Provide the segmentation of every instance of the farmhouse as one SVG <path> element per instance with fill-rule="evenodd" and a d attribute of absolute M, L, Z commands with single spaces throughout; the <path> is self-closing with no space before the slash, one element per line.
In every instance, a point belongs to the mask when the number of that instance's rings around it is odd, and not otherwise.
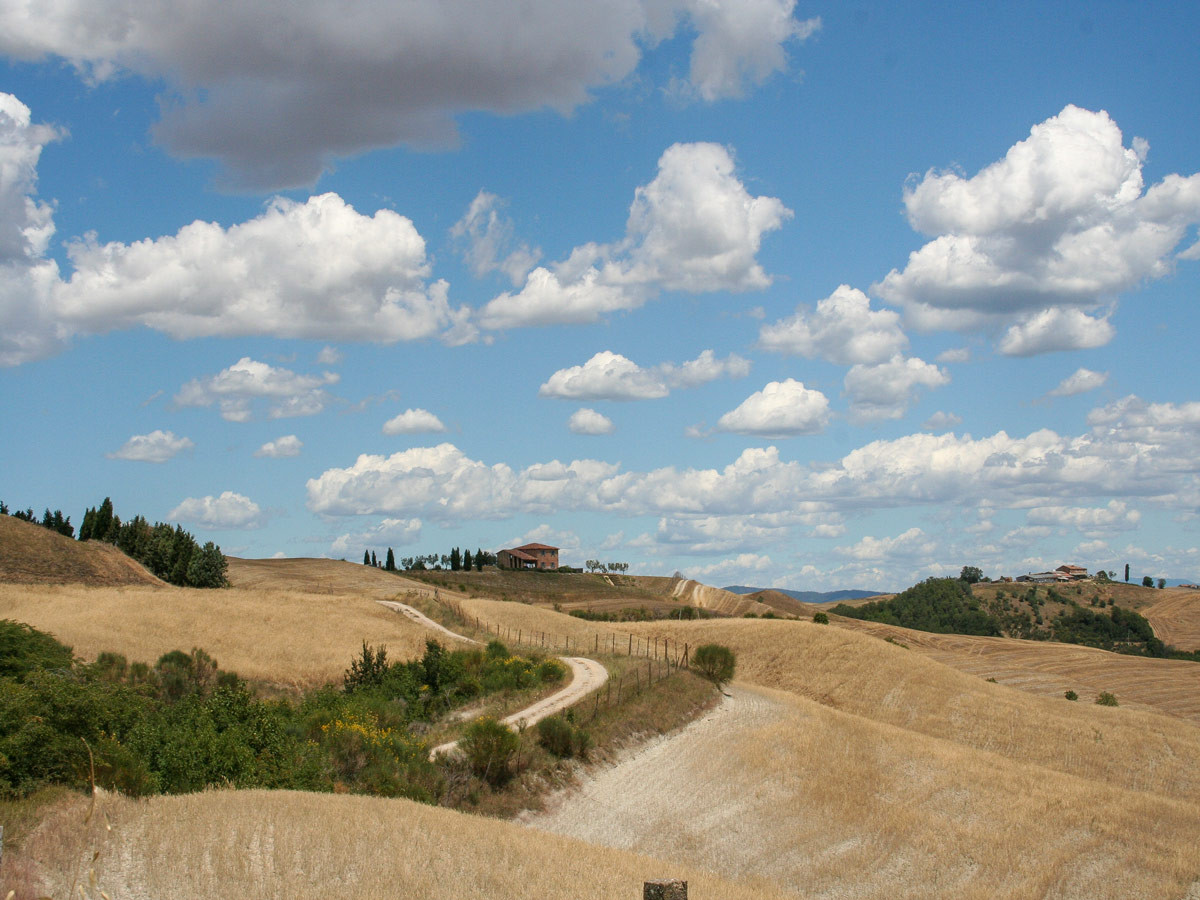
<path fill-rule="evenodd" d="M 554 570 L 559 568 L 559 548 L 537 543 L 530 543 L 516 548 L 500 550 L 497 555 L 497 567 L 501 569 L 533 569 Z"/>
<path fill-rule="evenodd" d="M 1041 584 L 1054 583 L 1067 581 L 1070 579 L 1063 573 L 1056 571 L 1052 572 L 1031 573 L 1017 576 L 1015 581 L 1028 583 Z"/>
<path fill-rule="evenodd" d="M 1086 580 L 1089 576 L 1086 568 L 1075 565 L 1066 564 L 1058 566 L 1055 571 L 1064 574 L 1071 580 Z"/>

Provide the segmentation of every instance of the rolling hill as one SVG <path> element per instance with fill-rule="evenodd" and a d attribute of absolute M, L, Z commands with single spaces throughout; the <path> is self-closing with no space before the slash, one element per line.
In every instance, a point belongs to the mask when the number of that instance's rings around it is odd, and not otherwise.
<path fill-rule="evenodd" d="M 101 542 L 79 542 L 37 525 L 6 515 L 0 517 L 0 583 L 39 584 L 83 584 L 108 587 L 131 585 L 165 586 L 163 582 L 115 547 Z"/>
<path fill-rule="evenodd" d="M 436 612 L 448 603 L 484 624 L 570 636 L 581 647 L 613 635 L 730 646 L 738 658 L 733 695 L 706 717 L 656 742 L 632 746 L 608 767 L 584 772 L 529 823 L 543 832 L 397 800 L 230 791 L 137 801 L 103 798 L 113 829 L 83 825 L 79 808 L 65 809 L 38 834 L 48 865 L 97 858 L 98 884 L 112 895 L 183 897 L 212 893 L 269 897 L 321 897 L 333 889 L 366 897 L 636 897 L 641 879 L 679 875 L 690 878 L 694 897 L 898 898 L 1180 900 L 1200 893 L 1200 663 L 1132 657 L 1047 642 L 928 634 L 834 617 L 831 624 L 724 617 L 691 622 L 597 623 L 568 616 L 548 602 L 513 602 L 410 580 L 353 564 L 319 560 L 231 560 L 229 591 L 36 585 L 0 587 L 0 615 L 57 621 L 67 642 L 99 647 L 105 640 L 206 647 L 228 668 L 256 667 L 269 681 L 338 676 L 347 656 L 329 646 L 385 642 L 399 655 L 416 655 L 425 633 L 373 601 L 389 594 Z M 1187 603 L 1162 610 L 1180 630 L 1194 627 L 1198 610 Z M 728 593 L 682 587 L 689 603 Z M 1118 709 L 1091 703 L 1102 689 L 1120 697 Z M 1068 687 L 1080 693 L 1080 703 L 1062 699 Z"/>

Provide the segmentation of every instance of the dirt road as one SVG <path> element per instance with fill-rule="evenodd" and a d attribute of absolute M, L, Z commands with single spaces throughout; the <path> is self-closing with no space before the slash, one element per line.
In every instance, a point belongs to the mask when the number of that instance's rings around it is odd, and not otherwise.
<path fill-rule="evenodd" d="M 603 685 L 608 680 L 608 673 L 604 666 L 595 660 L 579 657 L 557 657 L 571 669 L 572 679 L 565 687 L 545 698 L 504 718 L 501 722 L 514 730 L 522 725 L 531 726 L 545 718 L 567 708 Z M 404 615 L 413 621 L 453 639 L 476 644 L 480 642 L 449 630 L 412 607 L 396 601 L 376 601 Z M 452 753 L 457 747 L 457 740 L 434 747 L 431 753 L 431 758 L 444 753 Z"/>
<path fill-rule="evenodd" d="M 608 678 L 608 673 L 604 666 L 592 659 L 577 657 L 557 657 L 568 665 L 572 673 L 572 681 L 563 688 L 537 702 L 500 720 L 511 729 L 516 730 L 522 725 L 531 726 L 545 718 L 569 707 L 604 684 Z M 431 750 L 430 758 L 456 751 L 458 740 L 437 746 Z"/>
<path fill-rule="evenodd" d="M 386 607 L 397 611 L 416 623 L 440 633 L 452 639 L 479 645 L 479 641 L 454 632 L 431 619 L 411 606 L 394 601 L 376 601 Z"/>

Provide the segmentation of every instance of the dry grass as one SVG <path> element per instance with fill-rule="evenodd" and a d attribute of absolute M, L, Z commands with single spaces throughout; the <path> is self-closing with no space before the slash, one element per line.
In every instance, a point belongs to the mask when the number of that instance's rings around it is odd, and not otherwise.
<path fill-rule="evenodd" d="M 46 886 L 54 897 L 68 896 L 71 871 L 99 851 L 95 867 L 99 886 L 111 896 L 136 900 L 181 900 L 199 897 L 254 897 L 260 900 L 347 897 L 399 900 L 460 900 L 464 898 L 627 900 L 640 895 L 643 880 L 665 877 L 687 878 L 693 897 L 732 900 L 781 900 L 787 895 L 771 886 L 736 884 L 691 866 L 593 846 L 549 834 L 531 842 L 529 830 L 516 825 L 398 800 L 290 792 L 220 791 L 136 801 L 110 796 L 101 801 L 113 830 L 107 831 L 100 816 L 85 830 L 81 826 L 83 802 L 53 818 L 28 848 L 50 880 Z"/>
<path fill-rule="evenodd" d="M 0 584 L 0 617 L 17 620 L 49 632 L 74 648 L 76 654 L 91 661 L 102 651 L 119 652 L 131 660 L 152 662 L 173 649 L 204 648 L 221 666 L 248 679 L 291 689 L 308 687 L 339 679 L 365 640 L 374 645 L 386 645 L 391 658 L 404 659 L 421 655 L 429 632 L 361 594 L 319 594 L 288 590 L 244 589 L 209 590 L 143 587 L 103 588 Z"/>
<path fill-rule="evenodd" d="M 975 900 L 1054 898 L 1179 900 L 1200 870 L 1200 809 L 1196 805 L 1063 774 L 886 725 L 782 692 L 740 687 L 728 703 L 678 734 L 634 752 L 620 765 L 595 774 L 551 812 L 528 819 L 536 827 L 623 849 L 652 844 L 660 855 L 679 862 L 707 866 L 732 879 L 757 874 L 803 898 L 949 898 Z"/>
<path fill-rule="evenodd" d="M 1116 694 L 1122 706 L 1152 709 L 1200 724 L 1200 664 L 1188 661 L 1164 660 L 1118 654 L 1078 645 L 975 636 L 934 634 L 858 620 L 836 618 L 832 621 L 843 628 L 894 640 L 927 657 L 958 670 L 1042 696 L 1061 698 L 1067 690 L 1073 690 L 1088 702 L 1104 690 Z"/>
<path fill-rule="evenodd" d="M 1200 728 L 1193 722 L 1126 705 L 1114 710 L 1089 703 L 1039 696 L 995 684 L 859 632 L 802 622 L 737 620 L 639 624 L 626 627 L 691 643 L 716 642 L 730 646 L 738 656 L 737 680 L 786 691 L 858 717 L 1030 765 L 1092 780 L 1200 803 Z M 1199 664 L 1146 659 L 1170 670 Z M 1195 689 L 1186 681 L 1175 688 L 1181 694 Z"/>
<path fill-rule="evenodd" d="M 1156 593 L 1156 602 L 1141 609 L 1141 613 L 1147 618 L 1158 637 L 1166 643 L 1182 650 L 1200 650 L 1200 591 L 1189 589 L 1167 589 Z"/>
<path fill-rule="evenodd" d="M 0 583 L 55 584 L 85 583 L 97 586 L 136 585 L 165 585 L 159 579 L 114 546 L 98 542 L 78 542 L 45 528 L 6 515 L 0 517 Z"/>

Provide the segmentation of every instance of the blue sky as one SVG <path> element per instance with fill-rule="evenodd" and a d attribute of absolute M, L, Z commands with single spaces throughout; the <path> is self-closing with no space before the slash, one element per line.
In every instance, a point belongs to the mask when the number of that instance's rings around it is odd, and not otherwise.
<path fill-rule="evenodd" d="M 562 547 L 564 562 L 623 561 L 635 572 L 798 589 L 895 588 L 972 563 L 992 576 L 1067 563 L 1174 578 L 1200 579 L 1200 409 L 1195 342 L 1200 271 L 1200 11 L 1185 4 L 827 4 L 764 0 L 627 0 L 610 4 L 459 2 L 295 4 L 287 17 L 260 0 L 228 5 L 68 0 L 34 7 L 0 0 L 0 394 L 6 429 L 0 448 L 0 500 L 73 516 L 110 495 L 119 514 L 175 521 L 243 557 L 400 555 L 541 541 Z"/>

